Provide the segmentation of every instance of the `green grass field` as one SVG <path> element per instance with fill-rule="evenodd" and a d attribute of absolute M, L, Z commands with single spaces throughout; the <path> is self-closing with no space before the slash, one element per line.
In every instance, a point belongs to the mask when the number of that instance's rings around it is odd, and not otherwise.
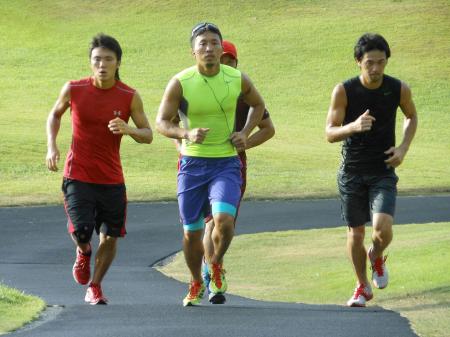
<path fill-rule="evenodd" d="M 346 255 L 346 228 L 341 228 L 278 232 L 236 236 L 226 256 L 225 263 L 229 285 L 229 293 L 260 300 L 322 304 L 333 304 L 344 305 L 353 292 L 355 282 L 351 265 Z M 447 337 L 450 330 L 450 277 L 448 273 L 450 269 L 450 223 L 431 223 L 427 224 L 399 225 L 394 228 L 394 240 L 388 250 L 388 266 L 391 277 L 389 286 L 384 290 L 374 289 L 374 299 L 367 305 L 372 306 L 378 305 L 398 312 L 410 320 L 415 331 L 422 337 Z M 172 263 L 160 269 L 163 273 L 185 282 L 189 282 L 189 274 L 182 254 L 178 254 Z M 367 244 L 370 244 L 370 229 L 368 232 Z"/>
<path fill-rule="evenodd" d="M 324 135 L 324 127 L 331 91 L 337 83 L 359 73 L 352 57 L 352 48 L 357 38 L 366 31 L 378 32 L 385 36 L 391 45 L 392 57 L 385 72 L 406 81 L 412 89 L 419 116 L 419 129 L 405 163 L 398 169 L 400 194 L 450 192 L 450 177 L 448 169 L 450 116 L 448 112 L 450 60 L 450 1 L 388 0 L 357 2 L 353 1 L 271 0 L 236 2 L 211 1 L 207 4 L 190 1 L 105 1 L 75 2 L 67 0 L 0 1 L 0 70 L 1 74 L 0 125 L 3 134 L 0 140 L 0 206 L 58 203 L 62 202 L 60 189 L 62 173 L 49 173 L 44 164 L 46 152 L 45 120 L 64 82 L 90 75 L 87 51 L 90 38 L 100 31 L 112 35 L 120 41 L 124 52 L 121 70 L 123 80 L 140 91 L 152 126 L 165 85 L 175 73 L 193 64 L 188 42 L 190 30 L 195 23 L 207 20 L 219 25 L 225 38 L 234 41 L 239 48 L 240 69 L 249 74 L 264 97 L 277 130 L 276 138 L 249 153 L 249 180 L 246 197 L 264 199 L 285 198 L 328 197 L 336 194 L 335 177 L 340 158 L 340 144 L 327 144 Z M 171 141 L 156 134 L 153 145 L 139 145 L 127 138 L 123 139 L 122 158 L 130 201 L 175 199 L 176 153 Z M 64 117 L 58 141 L 63 158 L 70 144 L 70 118 L 68 113 Z M 417 298 L 440 293 L 438 288 L 426 283 Z M 9 302 L 15 295 L 8 292 L 0 304 L 0 314 L 4 309 L 5 297 Z M 37 303 L 34 310 L 40 311 L 43 304 Z M 401 134 L 401 112 L 397 131 Z M 432 304 L 425 304 L 425 308 L 440 308 Z"/>
<path fill-rule="evenodd" d="M 39 312 L 45 308 L 45 303 L 40 299 L 23 293 L 15 289 L 10 288 L 0 284 L 0 334 L 15 330 L 24 324 L 38 317 Z"/>
<path fill-rule="evenodd" d="M 188 42 L 190 30 L 195 23 L 206 20 L 214 22 L 220 26 L 225 38 L 235 42 L 239 50 L 241 70 L 249 74 L 265 99 L 277 129 L 276 137 L 262 147 L 250 151 L 248 198 L 297 198 L 330 196 L 336 194 L 335 175 L 340 158 L 340 144 L 327 144 L 324 135 L 324 125 L 331 92 L 335 84 L 359 73 L 351 54 L 353 46 L 360 34 L 368 31 L 379 32 L 391 43 L 392 55 L 386 72 L 407 82 L 412 89 L 419 116 L 419 130 L 405 162 L 398 170 L 400 192 L 405 194 L 450 191 L 450 176 L 448 172 L 450 114 L 448 113 L 450 60 L 448 56 L 450 41 L 450 5 L 449 1 L 389 0 L 360 2 L 331 0 L 325 1 L 274 1 L 220 2 L 160 1 L 96 1 L 77 3 L 68 0 L 50 1 L 1 1 L 0 45 L 3 52 L 0 61 L 2 99 L 0 103 L 2 136 L 0 140 L 0 205 L 61 203 L 61 171 L 55 174 L 48 172 L 44 164 L 46 149 L 45 120 L 64 82 L 90 75 L 87 51 L 88 43 L 93 35 L 101 31 L 117 37 L 124 50 L 121 72 L 123 80 L 138 89 L 141 94 L 152 126 L 164 88 L 171 76 L 193 63 Z M 171 141 L 156 134 L 153 145 L 138 145 L 128 138 L 123 141 L 122 156 L 130 200 L 162 200 L 175 198 L 176 152 Z M 57 141 L 64 157 L 70 143 L 70 116 L 67 112 Z M 401 131 L 401 117 L 399 112 L 399 135 Z"/>

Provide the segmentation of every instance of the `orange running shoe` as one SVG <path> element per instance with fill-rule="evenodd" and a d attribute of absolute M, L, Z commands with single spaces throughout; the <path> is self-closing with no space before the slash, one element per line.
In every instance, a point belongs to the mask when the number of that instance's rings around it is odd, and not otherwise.
<path fill-rule="evenodd" d="M 192 281 L 189 287 L 189 291 L 183 301 L 183 306 L 190 306 L 199 305 L 204 295 L 205 289 L 204 283 L 196 281 Z"/>

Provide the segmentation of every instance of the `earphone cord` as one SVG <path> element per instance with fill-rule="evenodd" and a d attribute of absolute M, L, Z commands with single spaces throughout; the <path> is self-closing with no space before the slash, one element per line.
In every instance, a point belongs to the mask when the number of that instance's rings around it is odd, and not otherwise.
<path fill-rule="evenodd" d="M 204 80 L 207 85 L 212 93 L 215 100 L 219 106 L 221 110 L 224 115 L 226 123 L 230 135 L 230 137 L 232 133 L 228 120 L 227 115 L 222 105 L 223 101 L 229 96 L 229 84 L 225 80 L 223 70 L 222 73 L 224 83 L 227 85 L 227 93 L 225 97 L 223 98 L 221 102 L 220 103 L 213 89 L 210 85 L 206 78 L 203 77 Z"/>

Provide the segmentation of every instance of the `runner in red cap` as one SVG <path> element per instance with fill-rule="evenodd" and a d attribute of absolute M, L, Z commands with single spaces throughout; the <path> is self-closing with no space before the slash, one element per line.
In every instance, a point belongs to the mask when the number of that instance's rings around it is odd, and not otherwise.
<path fill-rule="evenodd" d="M 258 125 L 258 130 L 251 135 L 247 140 L 246 150 L 261 144 L 273 137 L 275 133 L 274 126 L 270 117 L 269 112 L 265 109 L 262 119 Z M 205 255 L 202 271 L 203 278 L 206 285 L 209 283 L 210 275 L 208 265 L 211 257 L 214 253 L 214 246 L 212 237 L 212 233 L 214 228 L 214 222 L 212 218 L 206 219 L 205 232 L 203 240 Z M 223 52 L 220 63 L 236 68 L 238 63 L 238 55 L 236 47 L 232 42 L 225 40 L 222 41 Z M 250 107 L 240 97 L 237 104 L 236 111 L 236 121 L 235 130 L 240 131 L 243 127 L 245 125 Z M 242 163 L 241 175 L 242 173 L 241 201 L 246 188 L 247 159 L 245 150 L 238 153 Z M 218 296 L 216 294 L 210 293 L 209 297 L 212 304 L 221 304 L 225 302 L 225 298 L 224 295 Z"/>
<path fill-rule="evenodd" d="M 236 68 L 237 66 L 238 55 L 237 54 L 237 50 L 235 46 L 232 42 L 225 40 L 222 43 L 223 48 L 223 52 L 221 60 L 221 63 L 229 65 Z M 235 66 L 233 61 L 235 61 L 236 65 Z M 227 64 L 230 63 L 231 61 L 231 64 Z"/>

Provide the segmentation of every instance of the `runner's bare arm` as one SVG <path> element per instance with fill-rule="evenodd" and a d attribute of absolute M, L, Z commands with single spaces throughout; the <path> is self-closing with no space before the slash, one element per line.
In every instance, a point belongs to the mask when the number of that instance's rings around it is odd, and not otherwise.
<path fill-rule="evenodd" d="M 130 125 L 120 118 L 118 117 L 114 119 L 109 122 L 108 127 L 113 134 L 119 134 L 128 135 L 132 137 L 136 142 L 141 143 L 145 143 L 150 144 L 153 139 L 153 135 L 152 130 L 149 123 L 144 111 L 143 104 L 142 100 L 138 92 L 135 92 L 132 100 L 131 107 L 131 118 L 136 126 L 134 127 Z"/>
<path fill-rule="evenodd" d="M 252 134 L 251 135 L 247 140 L 246 149 L 249 149 L 257 146 L 265 142 L 274 136 L 275 132 L 275 129 L 272 121 L 270 117 L 268 117 L 264 119 L 258 124 L 258 130 Z"/>
<path fill-rule="evenodd" d="M 56 143 L 56 139 L 60 128 L 61 120 L 62 116 L 69 107 L 70 105 L 70 84 L 68 81 L 63 87 L 56 102 L 51 110 L 47 119 L 47 124 L 46 128 L 47 136 L 47 149 L 46 162 L 47 168 L 51 171 L 57 171 L 58 169 L 57 165 L 60 158 L 60 153 Z"/>
<path fill-rule="evenodd" d="M 405 117 L 403 127 L 403 139 L 401 144 L 397 147 L 392 147 L 385 152 L 387 154 L 391 156 L 385 161 L 389 166 L 396 167 L 402 163 L 405 156 L 407 152 L 414 137 L 417 128 L 418 122 L 418 118 L 416 108 L 414 103 L 412 99 L 412 94 L 410 88 L 406 84 L 402 82 L 401 90 L 400 103 L 400 107 Z"/>
<path fill-rule="evenodd" d="M 238 152 L 244 151 L 247 147 L 247 141 L 252 131 L 258 124 L 261 120 L 264 112 L 265 107 L 264 102 L 258 91 L 256 89 L 249 78 L 244 74 L 242 72 L 241 90 L 244 100 L 250 107 L 246 122 L 242 130 L 238 132 L 233 132 L 230 137 L 231 142 L 236 148 Z"/>
<path fill-rule="evenodd" d="M 172 139 L 175 145 L 177 152 L 181 153 L 182 140 L 180 139 Z M 180 123 L 180 118 L 178 114 L 172 121 L 178 125 L 179 127 Z"/>
<path fill-rule="evenodd" d="M 343 84 L 337 84 L 332 93 L 331 101 L 327 117 L 326 126 L 326 138 L 330 143 L 341 141 L 355 133 L 364 132 L 369 131 L 375 121 L 374 117 L 370 115 L 370 111 L 360 112 L 362 113 L 358 119 L 351 123 L 344 125 L 342 125 L 344 121 L 347 104 L 347 99 L 345 89 Z"/>
<path fill-rule="evenodd" d="M 263 99 L 253 84 L 248 76 L 242 73 L 242 91 L 244 100 L 250 107 L 246 123 L 242 130 L 248 138 L 253 129 L 259 124 L 262 119 L 265 108 L 265 104 Z"/>
<path fill-rule="evenodd" d="M 187 130 L 179 127 L 178 123 L 175 122 L 182 96 L 182 90 L 181 85 L 177 79 L 172 79 L 168 84 L 165 90 L 158 112 L 156 120 L 156 130 L 163 135 L 167 137 L 177 139 L 181 139 L 186 138 Z"/>
<path fill-rule="evenodd" d="M 202 143 L 205 138 L 209 128 L 197 128 L 189 130 L 179 126 L 176 118 L 182 97 L 182 89 L 181 85 L 177 79 L 173 78 L 167 86 L 162 99 L 158 112 L 156 120 L 156 130 L 161 134 L 167 137 L 177 139 L 186 139 L 192 142 L 198 143 Z"/>

